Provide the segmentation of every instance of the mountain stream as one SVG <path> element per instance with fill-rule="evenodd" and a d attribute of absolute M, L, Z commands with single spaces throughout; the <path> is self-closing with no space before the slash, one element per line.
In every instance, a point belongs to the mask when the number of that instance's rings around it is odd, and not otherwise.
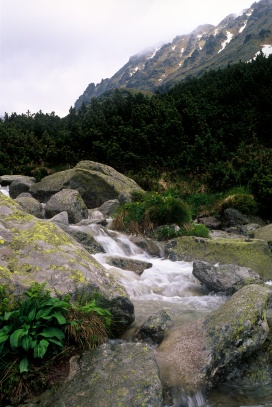
<path fill-rule="evenodd" d="M 104 248 L 106 253 L 98 253 L 94 256 L 126 289 L 135 307 L 135 321 L 131 328 L 126 332 L 123 339 L 129 340 L 135 331 L 149 316 L 162 309 L 167 311 L 173 322 L 174 328 L 203 316 L 222 305 L 226 299 L 226 296 L 208 294 L 203 287 L 192 275 L 192 263 L 180 261 L 174 262 L 164 258 L 152 257 L 130 241 L 128 236 L 108 230 L 96 224 L 91 224 L 95 240 Z M 186 394 L 183 389 L 182 384 L 176 377 L 176 387 L 173 392 L 174 404 L 165 406 L 166 407 L 272 407 L 272 385 L 255 388 L 237 388 L 224 385 L 214 389 L 207 396 L 200 391 L 193 394 Z M 109 265 L 106 260 L 108 256 L 128 257 L 132 259 L 145 261 L 152 263 L 152 267 L 144 270 L 141 275 Z M 160 357 L 158 363 L 161 375 L 165 377 L 173 375 L 172 371 L 164 371 L 164 365 L 160 363 Z M 8 196 L 8 187 L 0 187 L 0 192 Z"/>

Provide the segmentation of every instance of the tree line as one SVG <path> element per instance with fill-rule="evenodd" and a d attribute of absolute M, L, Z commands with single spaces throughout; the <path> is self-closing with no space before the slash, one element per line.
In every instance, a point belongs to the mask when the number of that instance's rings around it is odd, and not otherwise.
<path fill-rule="evenodd" d="M 176 85 L 164 92 L 158 92 L 152 95 L 125 89 L 111 91 L 92 101 L 87 107 L 84 103 L 78 111 L 71 107 L 66 117 L 60 118 L 54 113 L 46 113 L 6 114 L 0 122 L 0 174 L 22 173 L 40 178 L 49 173 L 75 164 L 82 159 L 97 161 L 111 166 L 123 173 L 133 175 L 143 181 L 150 176 L 155 177 L 164 172 L 170 172 L 182 177 L 198 177 L 204 179 L 209 188 L 221 191 L 238 185 L 247 186 L 266 209 L 271 206 L 272 198 L 272 55 L 267 58 L 262 54 L 249 63 L 241 63 L 219 70 L 206 72 L 199 78 L 191 78 Z"/>

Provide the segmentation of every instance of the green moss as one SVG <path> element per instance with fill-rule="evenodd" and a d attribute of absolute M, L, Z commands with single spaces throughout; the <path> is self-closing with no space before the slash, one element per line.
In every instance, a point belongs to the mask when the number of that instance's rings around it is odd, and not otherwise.
<path fill-rule="evenodd" d="M 72 270 L 70 274 L 70 277 L 77 282 L 85 283 L 86 282 L 86 278 L 84 277 L 83 273 L 79 272 L 81 271 L 76 270 Z"/>
<path fill-rule="evenodd" d="M 272 278 L 272 255 L 267 244 L 261 240 L 253 239 L 246 240 L 242 239 L 226 239 L 222 238 L 210 239 L 190 237 L 183 237 L 172 240 L 166 247 L 166 251 L 171 259 L 188 261 L 197 260 L 206 261 L 211 263 L 232 264 L 236 264 L 240 266 L 248 267 L 260 274 L 261 277 L 268 280 Z"/>

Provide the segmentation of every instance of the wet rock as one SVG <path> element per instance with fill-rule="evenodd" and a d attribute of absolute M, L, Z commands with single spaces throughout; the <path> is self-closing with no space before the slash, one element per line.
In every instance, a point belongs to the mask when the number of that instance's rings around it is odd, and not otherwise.
<path fill-rule="evenodd" d="M 142 191 L 142 189 L 131 179 L 121 174 L 111 167 L 92 161 L 81 161 L 72 169 L 55 173 L 44 178 L 39 182 L 31 186 L 30 191 L 34 197 L 41 202 L 47 202 L 51 196 L 63 189 L 73 189 L 78 191 L 89 209 L 98 207 L 108 200 L 117 199 L 120 193 L 129 193 L 135 190 Z"/>
<path fill-rule="evenodd" d="M 156 257 L 161 257 L 163 250 L 163 245 L 151 239 L 140 236 L 130 236 L 130 238 L 131 242 L 132 242 L 150 255 Z"/>
<path fill-rule="evenodd" d="M 132 271 L 139 275 L 141 275 L 145 269 L 151 268 L 152 267 L 152 263 L 134 259 L 129 258 L 125 257 L 115 256 L 107 256 L 105 259 L 106 263 L 115 267 L 122 268 L 120 269 Z"/>
<path fill-rule="evenodd" d="M 193 274 L 201 283 L 205 284 L 210 291 L 217 292 L 227 292 L 229 295 L 237 291 L 245 285 L 263 283 L 259 275 L 249 268 L 243 267 L 238 266 L 233 264 L 218 265 L 212 265 L 211 263 L 199 261 L 195 261 L 197 262 L 193 262 Z"/>
<path fill-rule="evenodd" d="M 162 390 L 158 368 L 156 362 L 153 349 L 146 344 L 122 342 L 114 342 L 105 344 L 91 351 L 84 353 L 78 363 L 78 371 L 76 371 L 72 379 L 67 382 L 56 391 L 47 392 L 33 403 L 26 404 L 26 407 L 30 406 L 41 405 L 44 407 L 73 407 L 77 406 L 84 407 L 141 407 L 145 406 L 152 407 L 163 407 Z"/>
<path fill-rule="evenodd" d="M 88 209 L 80 195 L 78 191 L 70 189 L 64 189 L 52 196 L 45 206 L 45 214 L 47 218 L 50 218 L 61 212 L 66 211 L 68 215 L 69 222 L 75 224 L 88 217 Z"/>
<path fill-rule="evenodd" d="M 105 251 L 101 245 L 96 241 L 92 234 L 92 230 L 90 228 L 82 226 L 70 226 L 66 227 L 64 224 L 63 226 L 61 226 L 64 231 L 70 235 L 86 249 L 89 253 L 93 254 L 100 253 L 104 253 Z"/>
<path fill-rule="evenodd" d="M 132 341 L 142 341 L 157 344 L 161 343 L 164 337 L 165 333 L 172 325 L 172 321 L 168 313 L 164 310 L 160 310 L 155 314 L 150 316 L 144 324 L 140 327 L 138 329 L 132 337 Z"/>

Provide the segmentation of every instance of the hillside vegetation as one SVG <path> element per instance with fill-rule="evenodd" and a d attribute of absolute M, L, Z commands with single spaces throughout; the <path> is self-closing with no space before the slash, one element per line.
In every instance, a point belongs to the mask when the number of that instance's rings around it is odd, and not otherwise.
<path fill-rule="evenodd" d="M 72 166 L 82 159 L 97 161 L 111 166 L 123 173 L 132 177 L 146 190 L 179 185 L 180 189 L 185 188 L 189 194 L 189 187 L 195 186 L 194 192 L 221 192 L 237 186 L 242 186 L 252 193 L 259 204 L 260 212 L 271 219 L 272 188 L 272 55 L 266 59 L 262 54 L 249 63 L 240 63 L 221 70 L 206 72 L 201 78 L 184 81 L 164 93 L 151 95 L 120 90 L 114 90 L 92 101 L 90 105 L 84 105 L 77 111 L 72 107 L 68 115 L 62 119 L 54 114 L 34 113 L 4 115 L 4 119 L 0 121 L 0 175 L 20 173 L 34 176 L 38 179 L 52 172 Z"/>

